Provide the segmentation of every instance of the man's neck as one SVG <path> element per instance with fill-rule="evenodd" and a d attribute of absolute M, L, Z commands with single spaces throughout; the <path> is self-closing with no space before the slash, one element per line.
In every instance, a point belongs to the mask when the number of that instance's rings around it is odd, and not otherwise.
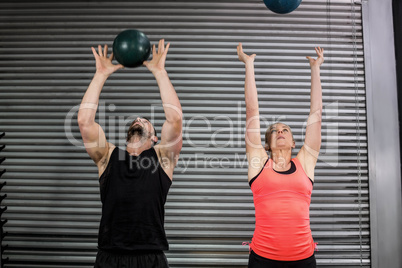
<path fill-rule="evenodd" d="M 127 143 L 126 150 L 130 155 L 136 156 L 140 155 L 143 151 L 150 149 L 152 146 L 151 142 L 147 140 L 142 139 L 135 137 L 134 137 Z"/>

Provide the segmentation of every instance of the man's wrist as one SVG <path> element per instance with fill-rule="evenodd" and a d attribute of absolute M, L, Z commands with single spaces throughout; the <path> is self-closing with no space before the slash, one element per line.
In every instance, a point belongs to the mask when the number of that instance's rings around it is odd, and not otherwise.
<path fill-rule="evenodd" d="M 163 76 L 167 75 L 167 71 L 165 69 L 162 69 L 153 71 L 152 72 L 155 77 Z"/>
<path fill-rule="evenodd" d="M 94 77 L 95 78 L 97 78 L 105 80 L 110 76 L 107 74 L 96 71 Z"/>

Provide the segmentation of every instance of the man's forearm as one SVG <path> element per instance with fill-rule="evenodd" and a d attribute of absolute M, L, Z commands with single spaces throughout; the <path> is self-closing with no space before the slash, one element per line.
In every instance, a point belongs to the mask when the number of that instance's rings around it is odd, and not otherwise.
<path fill-rule="evenodd" d="M 78 114 L 78 119 L 79 123 L 86 123 L 94 121 L 99 101 L 100 94 L 104 84 L 107 79 L 107 76 L 96 73 L 95 74 L 82 100 Z"/>
<path fill-rule="evenodd" d="M 167 74 L 166 70 L 165 70 L 154 73 L 155 78 L 158 84 L 163 105 L 166 119 L 168 122 L 172 122 L 182 120 L 182 110 L 180 102 L 176 92 Z"/>

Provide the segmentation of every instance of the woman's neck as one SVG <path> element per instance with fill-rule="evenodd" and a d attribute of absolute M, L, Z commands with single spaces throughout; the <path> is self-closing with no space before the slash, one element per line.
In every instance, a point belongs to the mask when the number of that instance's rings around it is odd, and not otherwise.
<path fill-rule="evenodd" d="M 273 161 L 273 169 L 277 171 L 286 171 L 290 169 L 291 167 L 291 150 L 276 150 L 271 152 L 271 158 Z"/>

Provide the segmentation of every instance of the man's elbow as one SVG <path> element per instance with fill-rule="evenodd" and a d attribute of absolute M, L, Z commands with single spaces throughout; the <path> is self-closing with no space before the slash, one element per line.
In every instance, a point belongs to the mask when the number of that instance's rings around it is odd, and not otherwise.
<path fill-rule="evenodd" d="M 95 122 L 89 118 L 85 116 L 78 114 L 77 119 L 78 125 L 80 129 L 85 129 L 85 128 L 90 126 Z"/>
<path fill-rule="evenodd" d="M 174 125 L 176 129 L 179 125 L 181 129 L 182 123 L 182 114 L 177 114 L 175 115 L 170 116 L 167 118 L 166 119 L 169 123 Z"/>

